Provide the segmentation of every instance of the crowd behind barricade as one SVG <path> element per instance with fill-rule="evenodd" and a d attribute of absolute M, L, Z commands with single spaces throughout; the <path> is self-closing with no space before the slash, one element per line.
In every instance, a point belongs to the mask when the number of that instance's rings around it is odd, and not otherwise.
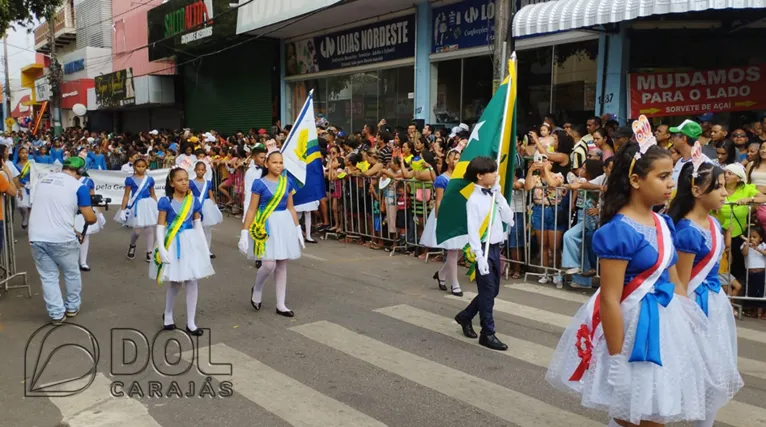
<path fill-rule="evenodd" d="M 471 136 L 471 127 L 463 123 L 451 129 L 435 129 L 429 124 L 421 128 L 414 122 L 406 128 L 389 126 L 384 118 L 377 125 L 367 124 L 358 133 L 338 128 L 319 115 L 316 123 L 325 171 L 327 198 L 317 204 L 301 208 L 307 243 L 316 243 L 311 235 L 332 236 L 376 250 L 405 253 L 424 259 L 443 256 L 427 229 L 429 218 L 435 216 L 447 182 Z M 532 275 L 541 283 L 587 288 L 598 285 L 598 264 L 591 247 L 592 236 L 599 224 L 600 192 L 604 190 L 616 152 L 633 138 L 633 129 L 619 126 L 613 116 L 591 117 L 584 123 L 560 123 L 550 114 L 527 134 L 518 134 L 511 206 L 516 217 L 503 254 L 507 275 L 515 279 Z M 280 147 L 292 129 L 277 122 L 269 129 L 239 131 L 227 137 L 214 131 L 153 130 L 132 135 L 89 132 L 78 128 L 67 129 L 59 138 L 47 133 L 36 136 L 28 132 L 11 132 L 1 142 L 11 149 L 4 149 L 5 169 L 19 163 L 20 158 L 51 164 L 78 155 L 86 160 L 88 169 L 132 171 L 133 161 L 142 156 L 151 170 L 181 165 L 188 169 L 201 161 L 208 165 L 206 177 L 214 183 L 216 199 L 224 212 L 241 216 L 248 188 L 254 178 L 247 173 L 262 168 L 267 146 Z M 726 169 L 727 204 L 715 215 L 726 231 L 727 251 L 721 266 L 721 279 L 732 298 L 763 298 L 766 266 L 766 146 L 766 118 L 733 129 L 709 115 L 698 118 L 691 133 L 671 132 L 669 123 L 655 127 L 657 144 L 672 151 L 675 164 L 674 180 L 691 157 L 691 139 L 701 142 L 705 155 Z M 755 315 L 761 318 L 764 309 L 755 305 Z M 17 179 L 18 171 L 10 170 L 10 180 Z M 22 212 L 22 228 L 27 224 Z"/>

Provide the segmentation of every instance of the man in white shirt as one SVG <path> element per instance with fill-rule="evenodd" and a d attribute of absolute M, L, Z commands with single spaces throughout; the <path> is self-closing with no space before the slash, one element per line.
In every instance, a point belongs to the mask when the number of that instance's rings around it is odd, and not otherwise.
<path fill-rule="evenodd" d="M 91 206 L 89 189 L 78 180 L 85 175 L 85 160 L 77 156 L 72 156 L 65 161 L 61 172 L 49 174 L 40 180 L 35 189 L 29 223 L 29 239 L 33 258 L 41 280 L 46 309 L 54 325 L 59 325 L 68 317 L 76 317 L 80 308 L 81 276 L 79 264 L 79 254 L 80 244 L 74 229 L 74 218 L 77 213 L 82 214 L 86 224 L 95 224 L 97 217 Z M 63 302 L 59 281 L 59 272 L 63 273 L 67 299 Z"/>
<path fill-rule="evenodd" d="M 265 147 L 260 143 L 251 150 L 251 154 L 249 166 L 245 174 L 244 181 L 244 203 L 243 207 L 246 212 L 248 209 L 252 192 L 251 193 L 252 186 L 254 181 L 261 178 L 264 172 L 263 168 L 267 152 Z M 245 215 L 243 215 L 243 224 L 245 220 Z"/>
<path fill-rule="evenodd" d="M 455 316 L 456 322 L 461 325 L 464 335 L 470 338 L 478 337 L 472 327 L 472 319 L 479 313 L 482 328 L 479 344 L 494 350 L 507 351 L 507 346 L 496 337 L 493 315 L 494 299 L 499 291 L 501 267 L 500 254 L 500 244 L 505 241 L 507 234 L 503 229 L 503 223 L 513 226 L 514 216 L 497 183 L 497 163 L 489 157 L 478 156 L 471 160 L 464 175 L 464 179 L 474 183 L 474 190 L 467 202 L 467 229 L 470 248 L 476 259 L 476 281 L 478 294 L 465 309 Z M 492 209 L 497 210 L 488 229 L 489 245 L 485 260 L 485 248 L 487 236 L 482 236 L 480 228 Z"/>
<path fill-rule="evenodd" d="M 691 160 L 691 150 L 698 138 L 702 133 L 702 127 L 697 123 L 691 120 L 686 120 L 677 127 L 672 127 L 668 130 L 671 132 L 671 139 L 674 148 L 681 156 L 674 166 L 672 178 L 677 187 L 679 176 L 684 165 Z"/>

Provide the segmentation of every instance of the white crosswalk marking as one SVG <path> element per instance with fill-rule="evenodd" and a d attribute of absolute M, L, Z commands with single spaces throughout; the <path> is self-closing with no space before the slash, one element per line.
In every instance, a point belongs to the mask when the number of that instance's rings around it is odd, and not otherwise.
<path fill-rule="evenodd" d="M 62 424 L 71 427 L 108 427 L 119 426 L 142 427 L 161 427 L 154 418 L 150 416 L 147 409 L 141 402 L 127 397 L 119 398 L 113 397 L 110 391 L 111 381 L 99 372 L 90 386 L 82 392 L 68 397 L 54 397 L 49 399 L 60 409 L 62 416 Z M 70 382 L 65 387 L 70 390 L 78 388 Z"/>
<path fill-rule="evenodd" d="M 464 336 L 459 325 L 453 319 L 405 305 L 380 308 L 374 311 L 401 321 L 466 342 L 478 345 L 478 341 Z M 497 333 L 497 337 L 509 347 L 507 351 L 494 353 L 508 356 L 545 368 L 549 365 L 552 354 L 551 349 L 542 345 Z"/>
<path fill-rule="evenodd" d="M 755 406 L 735 401 L 731 401 L 719 411 L 716 420 L 734 426 L 751 427 L 759 422 L 766 426 L 766 410 Z M 494 307 L 496 311 L 563 328 L 567 326 L 570 318 L 543 310 L 521 305 L 496 298 Z M 741 373 L 766 379 L 766 363 L 739 357 L 738 364 Z M 475 293 L 464 291 L 465 297 L 471 299 L 475 297 Z M 461 298 L 447 295 L 446 298 L 464 300 Z M 548 361 L 552 356 L 553 349 L 549 349 Z"/>
<path fill-rule="evenodd" d="M 526 292 L 539 294 L 566 301 L 576 302 L 582 304 L 588 301 L 589 297 L 575 292 L 554 289 L 548 286 L 523 283 L 524 284 L 517 284 L 503 285 L 507 288 L 518 290 Z M 742 327 L 737 327 L 738 338 L 766 344 L 766 332 L 756 330 Z"/>
<path fill-rule="evenodd" d="M 211 349 L 217 360 L 222 360 L 232 364 L 232 377 L 229 377 L 235 392 L 260 406 L 294 426 L 309 427 L 335 426 L 340 427 L 386 427 L 382 423 L 277 371 L 249 356 L 223 344 L 215 344 Z M 222 380 L 227 377 L 218 377 Z"/>
<path fill-rule="evenodd" d="M 490 413 L 510 423 L 528 427 L 541 427 L 570 425 L 585 426 L 603 426 L 603 422 L 597 422 L 585 417 L 565 411 L 523 394 L 393 347 L 326 321 L 319 322 L 298 326 L 291 329 L 313 340 L 409 380 Z"/>

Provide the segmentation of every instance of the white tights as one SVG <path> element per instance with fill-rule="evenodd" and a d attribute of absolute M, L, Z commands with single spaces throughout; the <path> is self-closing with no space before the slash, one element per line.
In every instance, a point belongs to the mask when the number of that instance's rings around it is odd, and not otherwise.
<path fill-rule="evenodd" d="M 147 247 L 146 252 L 153 252 L 155 244 L 155 227 L 145 227 L 143 228 L 134 228 L 132 232 L 131 237 L 130 246 L 135 246 L 138 239 L 143 232 L 146 236 L 147 242 Z"/>
<path fill-rule="evenodd" d="M 169 325 L 174 323 L 173 316 L 173 310 L 177 296 L 183 284 L 185 285 L 186 289 L 187 327 L 194 332 L 197 328 L 195 322 L 196 310 L 198 298 L 198 281 L 193 280 L 182 282 L 171 282 L 167 285 L 165 310 L 164 317 L 164 324 Z"/>
<path fill-rule="evenodd" d="M 79 258 L 79 262 L 80 266 L 87 265 L 87 259 L 89 247 L 89 243 L 90 243 L 88 235 L 85 235 L 80 247 Z"/>
<path fill-rule="evenodd" d="M 262 302 L 262 294 L 264 286 L 270 275 L 274 273 L 276 285 L 276 308 L 283 312 L 290 311 L 285 305 L 286 293 L 287 260 L 264 260 L 257 273 L 255 286 L 253 290 L 252 301 L 257 304 Z"/>
<path fill-rule="evenodd" d="M 212 227 L 207 226 L 203 226 L 203 229 L 207 243 L 210 254 L 212 254 Z"/>
<path fill-rule="evenodd" d="M 312 217 L 312 213 L 310 212 L 302 212 L 302 213 L 304 220 L 304 224 L 306 240 L 313 240 L 311 236 Z"/>
<path fill-rule="evenodd" d="M 461 250 L 448 250 L 445 261 L 438 273 L 439 279 L 449 283 L 451 290 L 459 293 L 461 290 L 458 279 L 458 268 L 457 264 Z"/>

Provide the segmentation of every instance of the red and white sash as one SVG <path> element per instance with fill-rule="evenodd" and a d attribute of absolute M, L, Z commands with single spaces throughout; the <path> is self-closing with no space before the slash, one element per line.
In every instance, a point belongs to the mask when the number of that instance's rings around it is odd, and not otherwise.
<path fill-rule="evenodd" d="M 687 287 L 687 296 L 691 297 L 695 294 L 695 290 L 704 282 L 710 272 L 715 266 L 717 262 L 721 259 L 725 246 L 723 243 L 723 236 L 712 217 L 708 217 L 709 221 L 712 242 L 710 252 L 699 262 L 693 266 L 689 283 Z"/>
<path fill-rule="evenodd" d="M 660 215 L 653 213 L 657 237 L 658 257 L 654 265 L 647 270 L 633 278 L 624 288 L 621 299 L 621 309 L 624 314 L 639 304 L 644 297 L 651 291 L 663 272 L 667 269 L 673 257 L 674 251 L 671 233 L 667 224 Z M 586 305 L 587 318 L 578 331 L 576 345 L 581 362 L 570 378 L 570 381 L 579 381 L 590 365 L 591 354 L 594 342 L 600 339 L 603 335 L 600 314 L 600 289 L 591 298 Z"/>

